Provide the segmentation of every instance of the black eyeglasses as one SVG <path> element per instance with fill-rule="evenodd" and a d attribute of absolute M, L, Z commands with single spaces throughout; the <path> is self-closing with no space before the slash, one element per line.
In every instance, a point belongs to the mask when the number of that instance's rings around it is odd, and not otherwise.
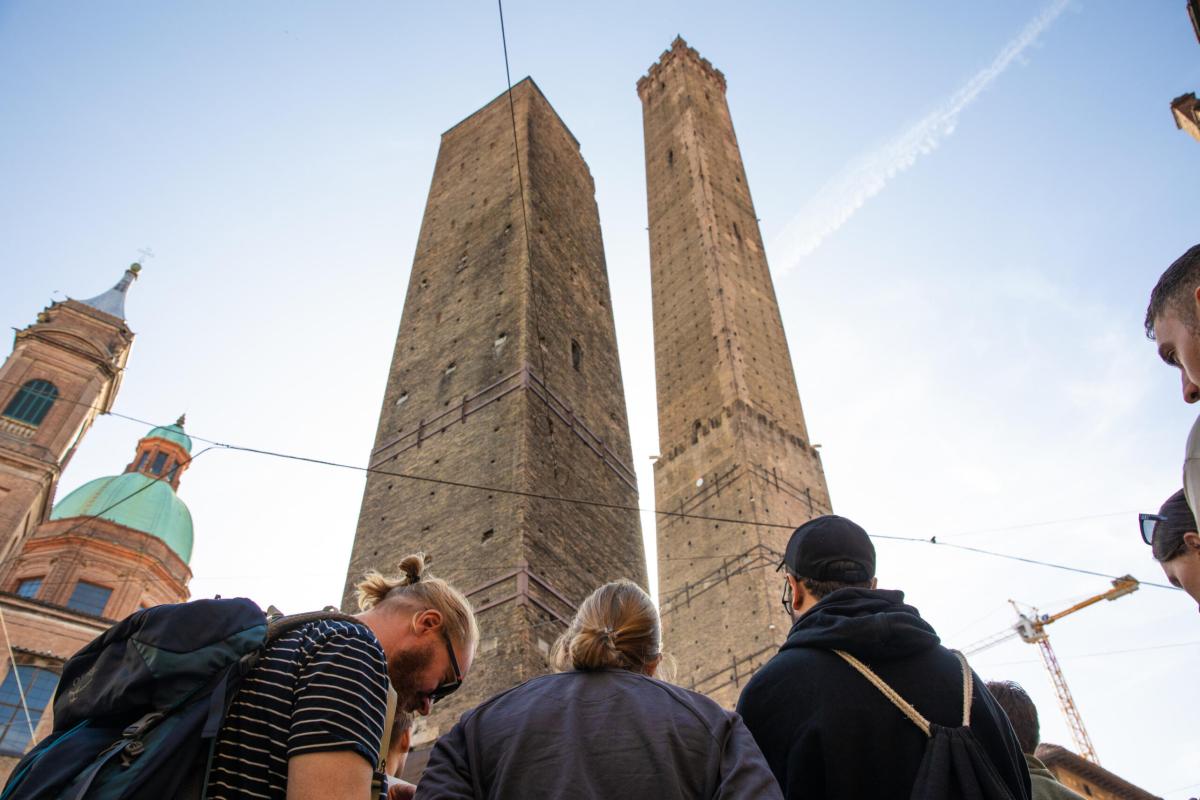
<path fill-rule="evenodd" d="M 462 676 L 453 648 L 452 643 L 444 628 L 441 631 L 455 679 L 441 684 L 428 694 L 432 705 L 437 702 L 455 692 L 462 685 Z"/>
<path fill-rule="evenodd" d="M 1142 513 L 1139 516 L 1139 527 L 1142 539 L 1148 545 L 1153 545 L 1153 537 L 1158 524 L 1166 521 L 1166 515 Z"/>
<path fill-rule="evenodd" d="M 793 600 L 793 591 L 791 582 L 785 579 L 785 583 L 782 596 L 782 603 L 786 611 L 789 615 L 793 614 L 793 610 L 792 606 Z"/>

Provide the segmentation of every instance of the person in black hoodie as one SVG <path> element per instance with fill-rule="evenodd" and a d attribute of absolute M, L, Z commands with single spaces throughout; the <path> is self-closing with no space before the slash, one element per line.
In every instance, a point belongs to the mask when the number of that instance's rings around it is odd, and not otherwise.
<path fill-rule="evenodd" d="M 929 721 L 951 728 L 962 724 L 964 694 L 962 666 L 953 652 L 941 646 L 937 634 L 914 607 L 904 604 L 902 592 L 876 589 L 874 548 L 866 531 L 848 519 L 832 515 L 816 518 L 796 529 L 788 543 L 780 568 L 785 570 L 784 604 L 796 620 L 779 652 L 753 676 L 741 694 L 737 710 L 754 737 L 787 798 L 854 800 L 910 799 L 928 737 L 877 688 L 833 651 L 840 649 L 864 663 Z M 969 726 L 1004 784 L 1017 800 L 1030 797 L 1030 776 L 1007 718 L 976 675 Z"/>

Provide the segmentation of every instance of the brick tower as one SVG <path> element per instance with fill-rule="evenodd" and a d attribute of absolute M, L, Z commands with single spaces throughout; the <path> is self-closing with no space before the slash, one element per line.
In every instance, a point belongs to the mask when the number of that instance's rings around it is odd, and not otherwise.
<path fill-rule="evenodd" d="M 635 507 L 638 499 L 593 180 L 576 141 L 533 81 L 527 78 L 504 94 L 443 134 L 426 206 L 370 463 L 382 470 L 531 493 Z M 391 571 L 406 552 L 425 551 L 433 571 L 467 592 L 479 616 L 483 635 L 473 671 L 462 690 L 439 705 L 417 735 L 418 748 L 449 728 L 461 713 L 493 694 L 545 671 L 547 652 L 580 601 L 599 584 L 625 576 L 645 586 L 645 561 L 637 512 L 431 483 L 375 472 L 368 476 L 342 606 L 353 609 L 353 585 L 368 568 Z M 409 763 L 420 770 L 427 754 L 418 749 Z"/>
<path fill-rule="evenodd" d="M 9 557 L 17 546 L 47 517 L 57 482 L 71 456 L 96 417 L 112 408 L 134 336 L 124 321 L 124 298 L 141 267 L 134 263 L 114 288 L 92 299 L 54 302 L 39 314 L 35 323 L 17 332 L 13 352 L 0 367 L 0 561 Z"/>
<path fill-rule="evenodd" d="M 724 76 L 679 37 L 636 86 L 643 105 L 650 238 L 660 455 L 654 467 L 657 509 L 738 520 L 738 524 L 660 516 L 657 530 L 661 607 L 667 649 L 679 662 L 678 681 L 732 707 L 743 681 L 781 644 L 790 623 L 779 600 L 784 581 L 774 571 L 791 530 L 752 523 L 795 525 L 830 509 L 821 460 L 808 438 L 789 351 L 726 98 Z"/>

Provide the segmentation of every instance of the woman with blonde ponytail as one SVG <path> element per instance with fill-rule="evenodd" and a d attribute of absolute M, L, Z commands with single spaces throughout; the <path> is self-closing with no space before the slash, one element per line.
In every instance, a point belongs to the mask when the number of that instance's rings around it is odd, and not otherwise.
<path fill-rule="evenodd" d="M 491 699 L 463 715 L 454 727 L 437 741 L 417 790 L 416 799 L 461 798 L 496 800 L 535 798 L 698 800 L 737 798 L 782 800 L 781 792 L 759 749 L 738 716 L 708 698 L 655 678 L 663 660 L 660 617 L 650 597 L 636 584 L 622 579 L 599 587 L 584 601 L 549 656 L 555 673 L 538 677 Z"/>

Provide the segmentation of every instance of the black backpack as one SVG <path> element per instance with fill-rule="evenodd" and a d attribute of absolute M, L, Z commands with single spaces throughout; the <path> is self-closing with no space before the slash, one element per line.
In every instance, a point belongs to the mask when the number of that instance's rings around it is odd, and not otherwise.
<path fill-rule="evenodd" d="M 66 662 L 54 700 L 54 730 L 18 762 L 0 796 L 0 800 L 40 800 L 51 797 L 66 800 L 155 800 L 203 797 L 209 762 L 215 739 L 239 685 L 267 645 L 286 632 L 316 619 L 354 619 L 329 610 L 270 619 L 254 602 L 241 598 L 196 601 L 141 609 L 103 633 Z"/>
<path fill-rule="evenodd" d="M 927 743 L 910 796 L 915 800 L 1016 800 L 969 727 L 973 690 L 973 674 L 965 658 L 959 651 L 952 651 L 961 663 L 963 674 L 963 714 L 961 727 L 945 727 L 929 721 L 863 663 L 853 656 L 841 650 L 834 651 L 865 677 L 928 737 Z"/>

